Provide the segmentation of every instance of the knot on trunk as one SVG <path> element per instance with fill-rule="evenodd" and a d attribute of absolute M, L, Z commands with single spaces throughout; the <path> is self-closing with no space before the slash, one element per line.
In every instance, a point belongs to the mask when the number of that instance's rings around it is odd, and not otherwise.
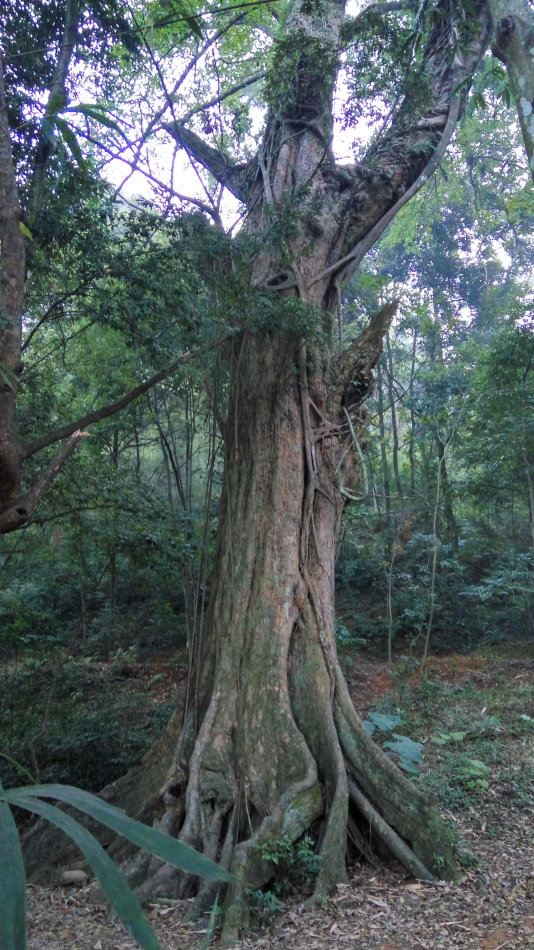
<path fill-rule="evenodd" d="M 518 35 L 516 19 L 513 15 L 509 15 L 500 19 L 497 23 L 495 29 L 495 37 L 492 46 L 492 53 L 505 64 L 506 62 L 507 54 L 512 44 Z"/>

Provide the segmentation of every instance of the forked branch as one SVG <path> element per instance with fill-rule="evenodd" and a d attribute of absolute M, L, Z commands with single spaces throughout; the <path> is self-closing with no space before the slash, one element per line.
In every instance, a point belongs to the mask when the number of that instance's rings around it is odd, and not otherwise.
<path fill-rule="evenodd" d="M 236 164 L 232 162 L 219 150 L 209 145 L 197 134 L 180 123 L 172 123 L 164 125 L 165 130 L 173 137 L 177 144 L 214 176 L 217 181 L 231 192 L 239 201 L 246 202 L 250 194 L 256 170 L 256 164 L 252 162 L 241 164 Z"/>
<path fill-rule="evenodd" d="M 41 499 L 60 472 L 68 458 L 74 453 L 83 437 L 89 434 L 77 429 L 64 443 L 27 494 L 15 505 L 0 514 L 0 534 L 6 534 L 19 529 L 24 526 L 32 516 Z"/>
<path fill-rule="evenodd" d="M 356 38 L 369 15 L 380 15 L 388 13 L 401 13 L 409 11 L 417 11 L 419 5 L 418 0 L 382 0 L 377 0 L 377 2 L 371 2 L 354 17 L 348 18 L 343 25 L 341 32 L 341 40 L 344 45 L 350 43 Z"/>

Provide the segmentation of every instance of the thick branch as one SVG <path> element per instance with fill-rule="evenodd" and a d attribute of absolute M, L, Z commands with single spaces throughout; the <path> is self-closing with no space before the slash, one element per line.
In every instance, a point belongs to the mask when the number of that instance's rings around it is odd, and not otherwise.
<path fill-rule="evenodd" d="M 371 319 L 364 331 L 337 358 L 336 367 L 338 383 L 343 389 L 355 372 L 355 362 L 358 366 L 357 373 L 363 378 L 370 373 L 377 362 L 382 350 L 383 339 L 396 313 L 399 303 L 397 298 L 383 306 Z"/>
<path fill-rule="evenodd" d="M 126 408 L 129 404 L 152 388 L 164 379 L 176 372 L 180 367 L 200 355 L 217 347 L 228 338 L 226 336 L 215 340 L 205 346 L 185 353 L 180 357 L 142 383 L 132 389 L 119 399 L 112 403 L 86 414 L 80 418 L 40 437 L 25 447 L 21 453 L 21 459 L 27 459 L 42 449 L 69 436 L 76 431 L 114 415 Z"/>
<path fill-rule="evenodd" d="M 341 259 L 331 265 L 327 273 L 336 272 L 339 279 L 346 280 L 400 209 L 433 174 L 444 154 L 462 110 L 472 77 L 489 42 L 490 30 L 489 14 L 485 2 L 478 0 L 467 17 L 460 6 L 452 8 L 443 0 L 432 11 L 432 25 L 423 57 L 418 85 L 424 98 L 420 106 L 414 105 L 413 94 L 406 95 L 393 117 L 391 128 L 372 144 L 363 162 L 354 167 L 352 188 L 346 192 L 345 202 L 350 223 L 344 234 Z M 315 279 L 326 276 L 324 272 Z"/>
<path fill-rule="evenodd" d="M 402 193 L 400 197 L 369 230 L 362 239 L 355 244 L 347 254 L 320 274 L 316 276 L 310 285 L 330 274 L 335 272 L 339 275 L 338 279 L 344 282 L 353 274 L 367 253 L 379 239 L 386 228 L 401 209 L 427 182 L 432 176 L 443 159 L 454 132 L 460 111 L 461 101 L 459 96 L 455 95 L 451 103 L 443 132 L 435 149 L 423 169 L 408 189 Z"/>
<path fill-rule="evenodd" d="M 169 123 L 163 126 L 175 140 L 177 144 L 196 160 L 239 200 L 245 202 L 249 196 L 255 173 L 255 163 L 235 164 L 228 159 L 218 150 L 209 145 L 193 131 L 185 128 L 181 123 Z"/>
<path fill-rule="evenodd" d="M 517 105 L 518 116 L 532 177 L 534 177 L 534 10 L 529 0 L 488 0 L 495 32 L 492 49 L 493 54 L 505 65 Z"/>
<path fill-rule="evenodd" d="M 54 457 L 25 497 L 14 506 L 0 514 L 0 534 L 5 534 L 20 529 L 30 519 L 41 499 L 60 472 L 68 458 L 73 454 L 82 439 L 87 433 L 76 430 L 65 442 Z"/>

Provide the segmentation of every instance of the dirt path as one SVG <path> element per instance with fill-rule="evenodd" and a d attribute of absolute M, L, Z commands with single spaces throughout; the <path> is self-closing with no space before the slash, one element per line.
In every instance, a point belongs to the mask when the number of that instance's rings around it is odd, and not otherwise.
<path fill-rule="evenodd" d="M 423 744 L 425 777 L 440 794 L 444 808 L 476 863 L 467 869 L 461 883 L 428 885 L 408 879 L 398 868 L 379 871 L 357 864 L 351 868 L 349 879 L 325 905 L 315 909 L 293 898 L 279 913 L 258 915 L 244 947 L 301 950 L 348 947 L 357 950 L 409 950 L 420 947 L 435 950 L 454 948 L 493 950 L 534 947 L 534 841 L 531 773 L 534 762 L 532 742 L 532 708 L 533 662 L 521 651 L 503 656 L 446 657 L 433 661 L 429 683 L 422 689 L 408 669 L 399 689 L 398 677 L 396 690 L 385 664 L 362 660 L 348 675 L 357 708 L 365 715 L 371 707 L 386 710 L 402 706 L 403 730 Z M 29 949 L 36 950 L 132 950 L 137 946 L 105 908 L 90 904 L 82 888 L 29 888 Z M 206 947 L 209 939 L 206 923 L 195 931 L 183 923 L 187 902 L 152 905 L 148 911 L 165 950 Z M 469 777 L 468 762 L 483 762 L 487 779 Z"/>

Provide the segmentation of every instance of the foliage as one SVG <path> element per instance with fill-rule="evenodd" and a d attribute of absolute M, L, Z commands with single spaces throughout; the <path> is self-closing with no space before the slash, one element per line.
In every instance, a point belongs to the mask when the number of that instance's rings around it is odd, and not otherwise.
<path fill-rule="evenodd" d="M 0 749 L 10 757 L 11 762 L 0 757 L 0 774 L 5 787 L 14 786 L 19 778 L 17 762 L 44 781 L 62 781 L 96 791 L 126 772 L 133 761 L 140 759 L 153 739 L 165 726 L 172 712 L 171 703 L 146 703 L 146 696 L 140 688 L 132 693 L 131 684 L 125 677 L 139 672 L 139 667 L 125 669 L 124 664 L 132 654 L 116 651 L 110 663 L 87 658 L 69 658 L 54 645 L 46 658 L 39 653 L 21 660 L 12 671 L 0 673 Z M 50 651 L 50 643 L 45 641 L 43 648 Z"/>
<path fill-rule="evenodd" d="M 368 735 L 376 737 L 376 731 L 393 734 L 391 738 L 383 742 L 383 747 L 392 753 L 399 766 L 406 772 L 414 775 L 418 774 L 422 759 L 423 747 L 421 743 L 413 740 L 405 735 L 394 732 L 395 727 L 401 724 L 404 718 L 398 713 L 384 713 L 371 711 L 363 722 L 363 726 Z"/>
<path fill-rule="evenodd" d="M 368 735 L 373 735 L 376 729 L 386 732 L 390 732 L 398 725 L 402 722 L 402 717 L 397 714 L 386 714 L 373 711 L 369 713 L 367 717 L 363 722 L 363 726 Z"/>
<path fill-rule="evenodd" d="M 316 853 L 314 841 L 309 835 L 305 835 L 296 842 L 292 842 L 288 836 L 283 835 L 262 845 L 260 849 L 261 858 L 274 866 L 275 874 L 274 884 L 266 890 L 255 890 L 252 894 L 253 904 L 262 912 L 266 914 L 276 913 L 282 909 L 282 902 L 288 895 L 299 891 L 308 886 L 320 869 L 320 856 Z"/>
<path fill-rule="evenodd" d="M 464 808 L 477 803 L 477 797 L 489 788 L 491 771 L 490 767 L 480 760 L 471 758 L 463 753 L 454 753 L 447 756 L 442 765 L 424 776 L 424 786 L 435 795 L 442 804 L 450 808 Z"/>
<path fill-rule="evenodd" d="M 384 743 L 384 747 L 394 754 L 401 768 L 406 772 L 416 775 L 419 771 L 422 755 L 423 748 L 421 743 L 414 741 L 408 737 L 397 733 L 393 733 L 392 738 Z"/>
<path fill-rule="evenodd" d="M 385 649 L 388 631 L 398 652 L 418 654 L 429 631 L 431 648 L 469 650 L 481 642 L 504 642 L 518 634 L 527 637 L 532 629 L 532 477 L 534 458 L 531 421 L 533 408 L 532 327 L 529 312 L 528 272 L 532 251 L 531 232 L 522 218 L 510 216 L 509 206 L 525 191 L 520 169 L 509 159 L 510 124 L 471 109 L 460 133 L 458 152 L 447 165 L 446 177 L 436 181 L 410 203 L 395 220 L 366 270 L 356 277 L 344 300 L 345 334 L 356 335 L 384 298 L 400 296 L 399 314 L 381 362 L 377 390 L 370 404 L 370 436 L 367 463 L 370 494 L 349 515 L 337 568 L 341 609 L 339 620 L 354 637 L 363 630 L 375 653 Z M 493 128 L 491 147 L 480 146 L 481 125 L 488 129 Z M 500 161 L 502 188 L 496 195 L 491 172 Z M 489 65 L 480 81 L 491 87 Z"/>

